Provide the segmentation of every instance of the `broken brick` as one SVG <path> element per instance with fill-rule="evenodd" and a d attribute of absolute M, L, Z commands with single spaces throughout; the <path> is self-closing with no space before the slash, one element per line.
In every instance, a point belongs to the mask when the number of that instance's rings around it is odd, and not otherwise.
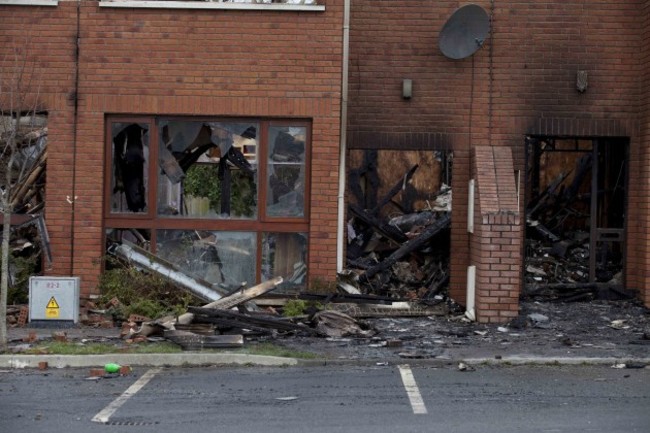
<path fill-rule="evenodd" d="M 27 322 L 28 317 L 29 313 L 29 309 L 28 306 L 22 306 L 20 310 L 17 322 L 18 326 L 23 327 Z"/>
<path fill-rule="evenodd" d="M 89 377 L 103 377 L 105 373 L 103 369 L 94 368 L 89 371 Z"/>
<path fill-rule="evenodd" d="M 52 338 L 54 341 L 63 342 L 67 342 L 67 333 L 64 331 L 56 331 L 52 333 Z"/>

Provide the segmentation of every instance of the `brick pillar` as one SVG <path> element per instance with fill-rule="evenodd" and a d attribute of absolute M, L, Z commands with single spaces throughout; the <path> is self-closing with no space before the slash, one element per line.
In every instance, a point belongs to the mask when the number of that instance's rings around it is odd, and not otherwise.
<path fill-rule="evenodd" d="M 479 322 L 505 323 L 518 315 L 521 286 L 522 248 L 522 222 L 519 214 L 513 160 L 510 148 L 501 147 L 477 146 L 474 150 L 472 165 L 476 187 L 475 192 L 474 231 L 470 237 L 470 264 L 476 267 L 475 292 L 476 317 Z"/>

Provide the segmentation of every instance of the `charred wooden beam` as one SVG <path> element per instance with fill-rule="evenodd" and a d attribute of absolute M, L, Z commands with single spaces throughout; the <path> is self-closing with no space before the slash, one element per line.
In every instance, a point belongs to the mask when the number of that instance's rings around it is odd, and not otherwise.
<path fill-rule="evenodd" d="M 375 148 L 364 151 L 364 157 L 362 165 L 358 168 L 350 171 L 348 177 L 348 181 L 349 187 L 356 199 L 358 204 L 362 207 L 367 208 L 375 208 L 377 197 L 377 191 L 379 187 L 379 179 L 377 170 L 378 162 L 378 152 Z M 365 183 L 362 188 L 361 182 L 363 176 L 365 179 Z"/>
<path fill-rule="evenodd" d="M 449 227 L 451 220 L 451 216 L 448 214 L 443 214 L 436 222 L 429 226 L 417 237 L 410 240 L 384 260 L 376 265 L 367 270 L 360 277 L 360 282 L 367 282 L 376 274 L 388 268 L 405 256 L 423 247 L 434 237 L 444 230 Z"/>
<path fill-rule="evenodd" d="M 368 225 L 379 234 L 398 244 L 400 244 L 407 241 L 408 239 L 405 234 L 395 227 L 380 221 L 356 205 L 350 204 L 349 207 L 350 212 L 352 213 L 363 222 Z"/>
<path fill-rule="evenodd" d="M 298 299 L 304 300 L 325 301 L 333 303 L 346 303 L 369 304 L 377 304 L 390 305 L 394 302 L 407 302 L 408 298 L 393 298 L 382 296 L 359 294 L 358 295 L 352 294 L 322 294 L 302 293 L 297 295 Z"/>
<path fill-rule="evenodd" d="M 211 323 L 217 323 L 221 320 L 227 323 L 231 326 L 235 324 L 240 327 L 245 328 L 254 327 L 289 332 L 293 331 L 298 332 L 304 332 L 312 334 L 318 334 L 317 331 L 306 326 L 292 323 L 285 319 L 272 318 L 271 316 L 265 317 L 261 317 L 254 315 L 245 314 L 229 310 L 224 310 L 208 308 L 189 307 L 189 310 L 199 322 L 203 321 Z"/>
<path fill-rule="evenodd" d="M 569 175 L 572 172 L 570 171 L 566 173 L 560 173 L 548 187 L 537 197 L 532 200 L 529 205 L 530 208 L 527 212 L 527 217 L 532 218 L 537 211 L 544 205 L 548 196 L 554 195 L 556 190 L 560 185 Z"/>
<path fill-rule="evenodd" d="M 371 209 L 368 214 L 375 216 L 380 212 L 381 208 L 391 201 L 396 194 L 403 190 L 410 181 L 415 172 L 420 165 L 416 164 L 408 170 L 404 175 L 388 192 L 385 196 L 380 199 L 376 206 Z"/>
<path fill-rule="evenodd" d="M 583 289 L 592 289 L 597 287 L 597 283 L 552 283 L 550 284 L 543 284 L 545 285 L 538 284 L 532 285 L 525 290 L 527 294 L 534 294 L 543 290 L 564 291 L 569 291 Z"/>

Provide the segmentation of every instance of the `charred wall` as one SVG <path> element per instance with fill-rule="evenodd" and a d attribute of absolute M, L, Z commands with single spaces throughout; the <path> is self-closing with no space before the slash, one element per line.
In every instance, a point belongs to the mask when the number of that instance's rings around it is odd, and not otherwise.
<path fill-rule="evenodd" d="M 638 152 L 638 156 L 633 162 L 632 170 L 638 173 L 643 181 L 635 183 L 633 193 L 634 200 L 640 204 L 636 206 L 629 206 L 630 212 L 630 221 L 628 231 L 628 237 L 636 239 L 635 246 L 637 253 L 629 256 L 628 265 L 628 283 L 635 287 L 646 288 L 650 277 L 647 270 L 650 269 L 650 252 L 648 248 L 649 236 L 647 228 L 650 224 L 650 216 L 646 210 L 650 191 L 647 180 L 650 176 L 650 78 L 650 36 L 650 1 L 645 0 L 640 2 L 641 6 L 640 18 L 643 24 L 640 36 L 641 42 L 640 56 L 641 70 L 639 76 L 642 86 L 640 106 L 641 112 L 640 128 L 641 132 L 641 146 Z M 650 291 L 645 289 L 645 305 L 650 305 Z"/>
<path fill-rule="evenodd" d="M 470 248 L 466 231 L 467 184 L 470 171 L 470 148 L 476 145 L 509 146 L 512 150 L 516 171 L 524 168 L 524 137 L 528 134 L 583 137 L 612 136 L 630 137 L 631 185 L 643 184 L 647 176 L 640 169 L 647 156 L 639 136 L 642 77 L 647 69 L 647 51 L 642 63 L 641 34 L 647 39 L 642 17 L 647 21 L 648 2 L 630 1 L 616 2 L 554 1 L 549 2 L 479 1 L 492 18 L 491 36 L 473 57 L 461 60 L 446 59 L 438 49 L 438 34 L 446 19 L 463 3 L 447 1 L 359 0 L 352 3 L 349 126 L 350 146 L 371 146 L 362 138 L 371 134 L 446 134 L 446 144 L 454 150 L 454 203 L 452 219 L 452 258 L 451 293 L 459 300 L 463 299 Z M 628 253 L 644 248 L 639 238 L 640 227 L 629 227 Z M 648 285 L 646 276 L 639 276 L 633 265 L 627 267 L 629 280 L 644 288 Z M 413 79 L 413 96 L 409 101 L 401 98 L 402 78 Z M 631 210 L 646 202 L 636 185 L 629 195 Z M 577 71 L 586 71 L 589 84 L 583 93 L 576 88 Z M 647 226 L 647 216 L 638 213 L 630 218 L 641 217 L 639 225 Z"/>

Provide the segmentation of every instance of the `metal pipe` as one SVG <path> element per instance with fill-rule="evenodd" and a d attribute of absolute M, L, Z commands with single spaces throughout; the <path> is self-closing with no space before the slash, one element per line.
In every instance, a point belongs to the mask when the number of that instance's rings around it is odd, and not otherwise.
<path fill-rule="evenodd" d="M 118 255 L 142 267 L 174 282 L 180 285 L 202 299 L 209 301 L 215 301 L 222 298 L 222 294 L 218 293 L 212 284 L 190 276 L 180 271 L 173 269 L 173 264 L 167 262 L 149 253 L 134 246 L 124 244 L 120 244 L 115 247 L 113 251 Z"/>
<path fill-rule="evenodd" d="M 349 50 L 350 10 L 351 0 L 344 0 L 343 42 L 342 77 L 341 112 L 340 140 L 339 159 L 339 176 L 338 201 L 336 266 L 337 272 L 343 271 L 344 255 L 345 211 L 346 159 L 347 110 L 348 98 Z"/>

